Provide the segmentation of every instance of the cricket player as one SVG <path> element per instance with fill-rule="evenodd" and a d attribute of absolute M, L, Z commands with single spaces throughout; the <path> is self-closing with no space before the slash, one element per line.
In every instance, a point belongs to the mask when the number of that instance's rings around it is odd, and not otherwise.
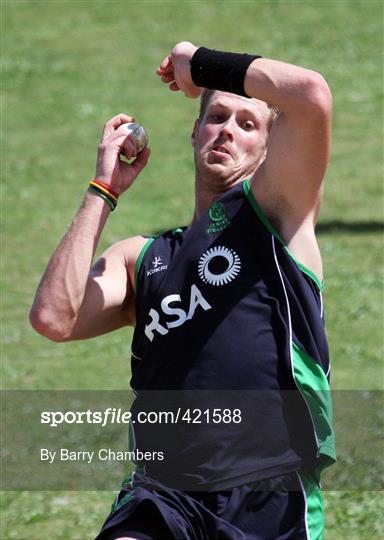
<path fill-rule="evenodd" d="M 323 181 L 330 155 L 332 106 L 331 92 L 322 75 L 308 69 L 255 55 L 221 52 L 181 41 L 164 59 L 157 70 L 159 81 L 190 98 L 200 98 L 200 112 L 191 134 L 195 165 L 195 210 L 190 223 L 155 237 L 138 236 L 115 243 L 93 264 L 93 258 L 102 230 L 112 210 L 129 212 L 129 188 L 148 163 L 150 148 L 139 151 L 124 125 L 135 119 L 123 113 L 106 122 L 98 152 L 95 178 L 91 181 L 79 211 L 51 259 L 37 291 L 30 318 L 38 333 L 59 342 L 95 337 L 128 325 L 135 325 L 132 347 L 132 386 L 137 396 L 132 408 L 136 419 L 142 411 L 163 410 L 173 400 L 177 423 L 152 425 L 136 422 L 133 427 L 133 448 L 165 458 L 139 462 L 135 471 L 123 485 L 97 540 L 223 539 L 232 540 L 323 539 L 324 517 L 319 473 L 336 459 L 329 388 L 330 362 L 324 326 L 322 262 L 314 231 L 323 195 Z M 129 165 L 120 157 L 135 158 Z"/>

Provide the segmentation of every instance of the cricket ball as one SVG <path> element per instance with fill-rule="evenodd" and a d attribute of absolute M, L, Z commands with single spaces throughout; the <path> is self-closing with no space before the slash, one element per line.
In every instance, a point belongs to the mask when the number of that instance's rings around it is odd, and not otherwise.
<path fill-rule="evenodd" d="M 131 134 L 133 139 L 135 143 L 137 152 L 139 152 L 145 148 L 148 142 L 148 137 L 147 133 L 145 129 L 142 125 L 135 123 L 126 123 L 121 125 L 126 128 L 129 134 Z"/>

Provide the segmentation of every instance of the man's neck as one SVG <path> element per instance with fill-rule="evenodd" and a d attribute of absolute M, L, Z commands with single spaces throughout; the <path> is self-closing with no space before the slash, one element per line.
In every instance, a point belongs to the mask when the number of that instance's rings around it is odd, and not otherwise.
<path fill-rule="evenodd" d="M 235 185 L 241 181 L 245 180 L 245 178 L 241 178 L 231 181 L 231 180 L 224 183 L 202 181 L 202 180 L 196 173 L 195 188 L 195 208 L 192 222 L 197 221 L 210 207 L 213 203 L 219 199 Z"/>
<path fill-rule="evenodd" d="M 223 193 L 221 191 L 220 193 L 213 190 L 204 185 L 199 184 L 196 180 L 195 189 L 195 208 L 193 218 L 193 222 L 197 221 L 210 207 L 213 203 L 221 197 Z"/>

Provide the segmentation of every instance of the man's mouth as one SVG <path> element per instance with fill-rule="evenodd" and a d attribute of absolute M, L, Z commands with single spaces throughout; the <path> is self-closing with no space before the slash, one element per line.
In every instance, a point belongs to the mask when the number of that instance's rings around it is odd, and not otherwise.
<path fill-rule="evenodd" d="M 223 155 L 227 155 L 228 157 L 232 157 L 232 155 L 228 148 L 227 147 L 223 145 L 218 145 L 220 146 L 213 146 L 211 150 L 215 152 L 217 154 Z"/>

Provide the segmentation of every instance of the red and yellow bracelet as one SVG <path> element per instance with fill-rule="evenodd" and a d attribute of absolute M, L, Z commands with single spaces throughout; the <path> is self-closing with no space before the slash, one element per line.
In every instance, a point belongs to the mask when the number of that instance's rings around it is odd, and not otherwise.
<path fill-rule="evenodd" d="M 109 194 L 113 196 L 116 200 L 119 198 L 119 194 L 112 189 L 108 184 L 106 184 L 100 180 L 96 179 L 94 179 L 89 182 L 97 185 L 107 190 Z"/>
<path fill-rule="evenodd" d="M 97 179 L 94 179 L 89 182 L 88 190 L 96 194 L 102 198 L 110 207 L 112 212 L 116 208 L 119 195 L 106 184 Z"/>

